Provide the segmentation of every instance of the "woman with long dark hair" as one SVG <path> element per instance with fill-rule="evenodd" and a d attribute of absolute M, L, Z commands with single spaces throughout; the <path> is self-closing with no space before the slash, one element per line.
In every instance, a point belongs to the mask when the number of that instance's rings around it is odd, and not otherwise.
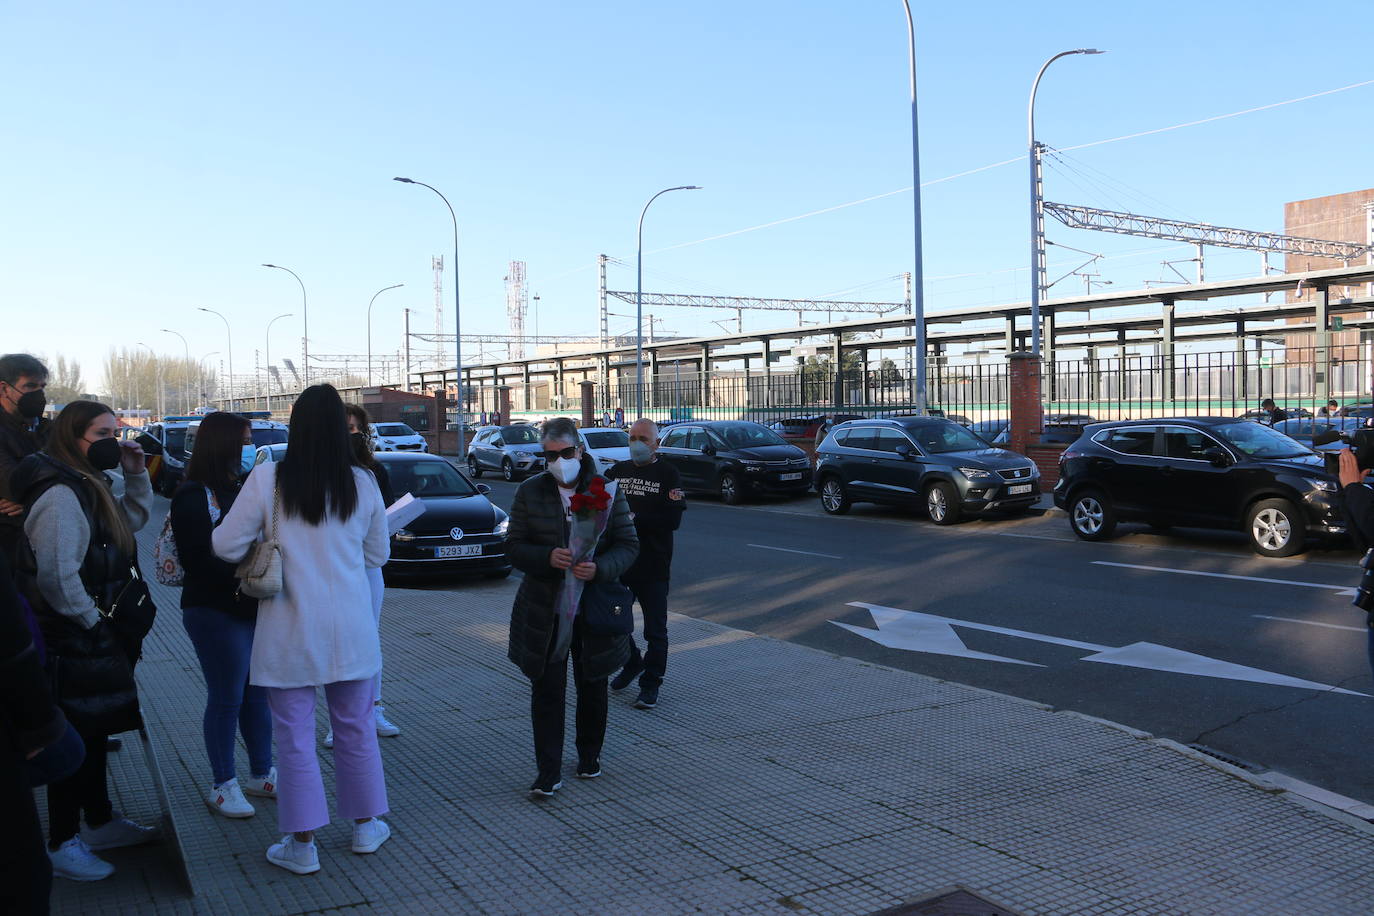
<path fill-rule="evenodd" d="M 211 541 L 213 529 L 232 508 L 255 458 L 249 420 L 237 415 L 215 411 L 199 423 L 193 452 L 185 470 L 185 480 L 173 496 L 170 516 L 179 559 L 184 573 L 181 602 L 183 624 L 200 660 L 207 690 L 203 734 L 212 777 L 204 798 L 212 811 L 231 818 L 247 818 L 256 812 L 244 795 L 275 798 L 276 773 L 272 763 L 272 724 L 265 689 L 248 683 L 258 601 L 241 593 L 234 565 L 215 557 Z M 248 752 L 250 771 L 248 780 L 240 786 L 235 767 L 235 732 L 241 732 Z"/>
<path fill-rule="evenodd" d="M 138 699 L 131 667 L 140 649 L 105 618 L 135 574 L 136 554 L 134 532 L 146 525 L 153 497 L 143 453 L 137 443 L 115 439 L 118 421 L 109 406 L 80 399 L 67 404 L 56 419 L 44 450 L 23 460 L 10 480 L 13 493 L 29 508 L 23 531 L 31 552 L 21 549 L 21 558 L 32 565 L 20 570 L 19 582 L 36 615 L 47 649 L 48 663 L 62 673 L 57 682 L 57 701 L 87 747 L 85 759 L 75 774 L 48 786 L 49 846 L 55 876 L 90 882 L 109 876 L 115 869 L 92 851 L 146 843 L 157 831 L 131 822 L 112 808 L 106 778 L 106 736 L 139 727 Z M 106 471 L 122 468 L 125 494 L 116 498 Z"/>
<path fill-rule="evenodd" d="M 381 495 L 370 474 L 356 465 L 350 445 L 343 402 L 332 385 L 307 387 L 293 406 L 287 450 L 282 462 L 260 464 L 249 477 L 233 508 L 211 535 L 216 554 L 230 563 L 242 560 L 256 540 L 276 540 L 280 549 L 283 585 L 279 594 L 260 600 L 249 674 L 251 684 L 266 687 L 278 752 L 278 815 L 284 838 L 266 850 L 269 862 L 300 875 L 320 870 L 313 832 L 330 821 L 315 745 L 315 688 L 324 687 L 335 738 L 334 755 L 338 813 L 354 821 L 352 851 L 374 853 L 390 835 L 389 826 L 378 818 L 389 810 L 373 714 L 372 679 L 382 665 L 366 569 L 384 565 L 389 557 L 389 539 Z"/>

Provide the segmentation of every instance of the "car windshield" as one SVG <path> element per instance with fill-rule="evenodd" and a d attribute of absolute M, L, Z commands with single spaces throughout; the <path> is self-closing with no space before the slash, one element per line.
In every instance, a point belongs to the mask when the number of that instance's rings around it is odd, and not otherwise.
<path fill-rule="evenodd" d="M 506 445 L 525 444 L 536 444 L 540 441 L 537 429 L 533 426 L 521 425 L 504 427 L 501 430 L 501 437 Z"/>
<path fill-rule="evenodd" d="M 262 428 L 264 429 L 255 428 L 250 431 L 254 446 L 260 446 L 286 442 L 288 437 L 288 432 L 282 429 Z"/>
<path fill-rule="evenodd" d="M 712 431 L 732 449 L 749 448 L 764 446 L 784 445 L 788 444 L 773 431 L 763 426 L 755 424 L 730 424 L 715 427 Z"/>
<path fill-rule="evenodd" d="M 1309 455 L 1311 451 L 1288 436 L 1267 426 L 1251 422 L 1222 423 L 1211 430 L 1248 457 L 1264 459 L 1288 458 Z"/>
<path fill-rule="evenodd" d="M 377 435 L 386 436 L 412 436 L 417 435 L 415 431 L 406 424 L 398 423 L 390 423 L 386 424 L 378 424 L 374 427 Z"/>
<path fill-rule="evenodd" d="M 588 431 L 584 433 L 588 447 L 595 449 L 606 448 L 627 448 L 629 440 L 625 432 L 618 430 L 600 430 L 596 431 Z"/>
<path fill-rule="evenodd" d="M 963 427 L 953 422 L 929 423 L 915 425 L 909 429 L 921 448 L 928 453 L 941 453 L 982 449 L 987 448 L 987 443 Z"/>
<path fill-rule="evenodd" d="M 399 495 L 409 492 L 418 498 L 444 498 L 465 497 L 477 494 L 477 489 L 446 460 L 420 461 L 383 461 L 389 475 L 393 492 Z"/>
<path fill-rule="evenodd" d="M 165 448 L 169 451 L 176 453 L 181 453 L 184 449 L 186 434 L 186 428 L 170 429 L 166 430 L 166 435 Z"/>

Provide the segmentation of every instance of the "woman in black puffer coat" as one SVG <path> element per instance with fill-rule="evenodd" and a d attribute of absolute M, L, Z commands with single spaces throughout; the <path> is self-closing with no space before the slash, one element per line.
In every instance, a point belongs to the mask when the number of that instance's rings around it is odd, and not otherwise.
<path fill-rule="evenodd" d="M 599 759 L 607 724 L 607 679 L 624 665 L 630 654 L 629 636 L 600 635 L 586 630 L 579 615 L 573 619 L 570 638 L 558 632 L 563 623 L 555 612 L 558 596 L 568 570 L 582 581 L 614 582 L 629 568 L 638 554 L 638 541 L 624 494 L 617 490 L 605 530 L 599 539 L 592 560 L 573 567 L 568 542 L 571 519 L 569 501 L 574 494 L 587 491 L 595 473 L 594 461 L 583 453 L 576 427 L 568 418 L 556 418 L 544 424 L 540 437 L 549 469 L 523 482 L 517 491 L 511 511 L 506 550 L 513 565 L 525 574 L 512 608 L 508 656 L 532 682 L 531 710 L 538 775 L 530 790 L 533 797 L 549 797 L 561 787 L 567 659 L 571 654 L 577 697 L 575 720 L 579 778 L 593 778 L 601 774 Z"/>

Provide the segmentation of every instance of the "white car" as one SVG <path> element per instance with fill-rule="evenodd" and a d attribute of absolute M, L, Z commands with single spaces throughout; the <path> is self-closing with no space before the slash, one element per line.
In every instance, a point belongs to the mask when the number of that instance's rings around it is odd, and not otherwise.
<path fill-rule="evenodd" d="M 628 434 L 621 429 L 591 427 L 579 430 L 579 436 L 586 452 L 593 457 L 598 472 L 604 472 L 617 462 L 630 460 Z"/>
<path fill-rule="evenodd" d="M 427 453 L 428 447 L 425 439 L 405 423 L 395 422 L 373 422 L 373 439 L 374 451 L 406 451 Z"/>

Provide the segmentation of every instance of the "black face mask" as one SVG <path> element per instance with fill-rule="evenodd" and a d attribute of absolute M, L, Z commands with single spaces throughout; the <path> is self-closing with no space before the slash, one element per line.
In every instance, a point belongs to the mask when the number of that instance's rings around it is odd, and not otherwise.
<path fill-rule="evenodd" d="M 22 394 L 16 401 L 16 408 L 19 414 L 28 419 L 32 419 L 42 416 L 47 403 L 45 393 L 42 389 L 37 389 Z"/>
<path fill-rule="evenodd" d="M 94 468 L 100 471 L 112 470 L 120 464 L 122 450 L 117 438 L 104 438 L 90 444 L 87 453 L 87 459 Z"/>
<path fill-rule="evenodd" d="M 368 437 L 364 432 L 352 432 L 350 435 L 350 441 L 356 453 L 361 456 L 370 451 Z"/>

